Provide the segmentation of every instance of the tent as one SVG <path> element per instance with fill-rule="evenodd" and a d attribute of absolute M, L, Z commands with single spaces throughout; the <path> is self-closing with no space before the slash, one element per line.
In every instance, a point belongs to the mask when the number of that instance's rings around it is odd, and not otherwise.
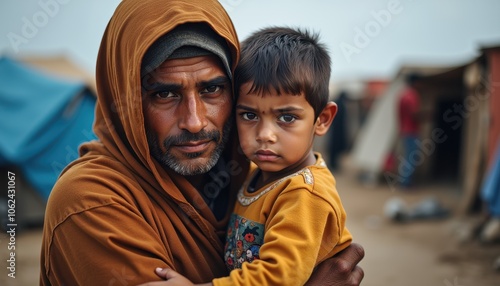
<path fill-rule="evenodd" d="M 0 113 L 2 117 L 0 124 L 0 168 L 19 171 L 18 177 L 24 178 L 43 200 L 47 200 L 54 183 L 64 167 L 78 156 L 78 146 L 83 142 L 96 139 L 92 129 L 96 99 L 93 86 L 82 80 L 71 80 L 50 74 L 18 60 L 6 57 L 0 57 Z"/>
<path fill-rule="evenodd" d="M 397 150 L 398 133 L 397 122 L 397 103 L 401 92 L 405 85 L 405 78 L 408 73 L 417 73 L 426 78 L 445 73 L 455 69 L 455 67 L 439 67 L 417 66 L 408 65 L 402 67 L 394 78 L 389 84 L 382 96 L 378 97 L 366 118 L 366 122 L 362 127 L 354 143 L 352 151 L 354 165 L 365 175 L 361 177 L 369 183 L 375 183 L 379 176 L 383 174 L 387 183 L 392 186 L 396 183 L 397 174 L 384 170 L 390 155 Z"/>

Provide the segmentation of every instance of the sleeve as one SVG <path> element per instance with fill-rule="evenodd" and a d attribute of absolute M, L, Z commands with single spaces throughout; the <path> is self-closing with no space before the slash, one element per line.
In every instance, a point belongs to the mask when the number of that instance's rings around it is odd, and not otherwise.
<path fill-rule="evenodd" d="M 260 259 L 255 260 L 251 263 L 244 263 L 241 269 L 231 271 L 230 276 L 213 280 L 214 286 L 225 285 L 304 285 L 309 278 L 316 264 L 328 257 L 339 240 L 341 231 L 336 212 L 331 204 L 309 190 L 303 189 L 297 189 L 282 193 L 275 202 L 267 220 L 263 244 L 259 252 Z"/>
<path fill-rule="evenodd" d="M 411 98 L 409 99 L 408 106 L 408 111 L 412 116 L 416 116 L 418 113 L 420 109 L 420 104 L 419 95 L 417 91 L 416 90 L 412 90 Z"/>
<path fill-rule="evenodd" d="M 146 222 L 136 213 L 119 204 L 111 204 L 97 207 L 71 215 L 53 229 L 52 233 L 48 234 L 49 240 L 43 244 L 47 248 L 44 263 L 46 281 L 41 280 L 41 285 L 135 285 L 149 281 L 160 280 L 154 272 L 155 267 L 172 267 L 165 250 L 156 234 Z"/>

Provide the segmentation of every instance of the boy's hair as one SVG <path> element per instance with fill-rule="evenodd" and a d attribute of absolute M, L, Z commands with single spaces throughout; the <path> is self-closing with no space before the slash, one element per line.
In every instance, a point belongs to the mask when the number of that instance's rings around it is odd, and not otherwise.
<path fill-rule="evenodd" d="M 330 63 L 330 57 L 326 48 L 319 40 L 319 34 L 300 29 L 294 29 L 286 27 L 268 27 L 255 32 L 242 42 L 241 59 L 235 70 L 235 92 L 238 97 L 242 84 L 253 82 L 250 92 L 262 94 L 274 90 L 279 94 L 285 93 L 297 95 L 304 91 L 307 102 L 312 106 L 317 117 L 327 104 L 329 97 L 329 83 L 331 70 Z"/>

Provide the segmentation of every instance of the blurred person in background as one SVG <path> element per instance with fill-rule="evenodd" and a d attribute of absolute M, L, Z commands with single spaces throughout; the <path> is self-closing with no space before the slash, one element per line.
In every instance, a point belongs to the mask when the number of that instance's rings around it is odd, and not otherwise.
<path fill-rule="evenodd" d="M 328 136 L 328 145 L 327 143 L 329 154 L 329 167 L 334 171 L 339 171 L 341 167 L 341 161 L 340 163 L 341 156 L 348 148 L 347 120 L 346 107 L 346 102 L 348 99 L 348 95 L 346 91 L 341 91 L 338 96 L 334 101 L 337 105 L 337 113 L 335 119 L 332 123 Z"/>
<path fill-rule="evenodd" d="M 416 165 L 412 163 L 411 154 L 418 150 L 417 142 L 419 137 L 420 127 L 420 94 L 416 88 L 419 78 L 419 74 L 411 73 L 406 76 L 405 81 L 406 85 L 400 95 L 398 105 L 398 112 L 399 134 L 403 148 L 403 156 L 400 162 L 401 166 L 399 168 L 401 180 L 400 181 L 401 187 L 408 188 L 413 184 L 412 180 Z"/>

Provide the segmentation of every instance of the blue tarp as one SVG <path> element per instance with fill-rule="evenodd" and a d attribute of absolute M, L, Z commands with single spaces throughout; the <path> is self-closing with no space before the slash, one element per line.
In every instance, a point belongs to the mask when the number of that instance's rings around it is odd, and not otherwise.
<path fill-rule="evenodd" d="M 487 174 L 484 181 L 481 192 L 483 200 L 485 201 L 488 207 L 488 210 L 491 215 L 496 217 L 500 217 L 500 140 L 497 145 L 496 154 L 491 168 Z"/>
<path fill-rule="evenodd" d="M 16 166 L 32 186 L 39 192 L 41 197 L 46 200 L 57 178 L 64 167 L 78 156 L 78 146 L 83 142 L 96 138 L 92 130 L 96 98 L 83 82 L 73 82 L 50 76 L 14 60 L 6 57 L 0 59 L 0 166 Z"/>

